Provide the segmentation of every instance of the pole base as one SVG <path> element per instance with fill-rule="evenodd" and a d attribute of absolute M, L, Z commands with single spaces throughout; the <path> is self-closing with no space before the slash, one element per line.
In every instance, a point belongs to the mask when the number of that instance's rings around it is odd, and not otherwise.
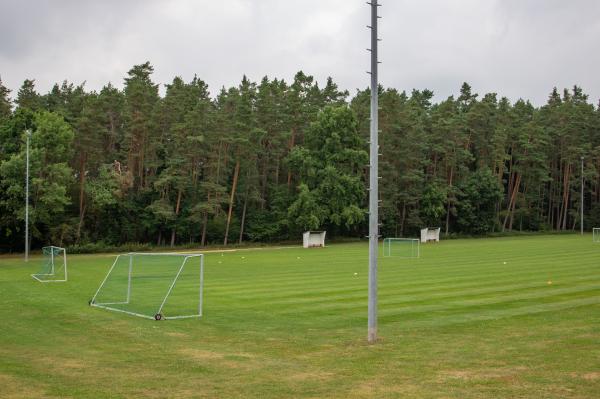
<path fill-rule="evenodd" d="M 375 343 L 377 340 L 377 328 L 369 328 L 368 331 L 368 342 L 371 343 Z"/>

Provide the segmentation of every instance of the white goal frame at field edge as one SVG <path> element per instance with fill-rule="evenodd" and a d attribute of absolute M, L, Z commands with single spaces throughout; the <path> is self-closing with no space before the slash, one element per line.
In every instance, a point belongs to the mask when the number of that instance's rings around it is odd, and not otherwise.
<path fill-rule="evenodd" d="M 31 274 L 31 277 L 38 281 L 43 283 L 56 282 L 67 282 L 68 278 L 67 269 L 67 265 L 66 252 L 65 248 L 54 246 L 48 246 L 42 248 L 42 253 L 44 254 L 46 250 L 50 250 L 49 259 L 50 264 L 50 268 L 49 273 L 39 273 Z M 39 278 L 43 276 L 47 277 L 54 276 L 59 270 L 64 269 L 64 278 L 60 279 L 45 279 Z M 60 255 L 57 257 L 55 257 L 55 251 L 60 253 L 62 250 L 62 263 L 60 260 Z M 55 261 L 57 258 L 60 262 L 59 265 L 55 265 Z"/>
<path fill-rule="evenodd" d="M 412 258 L 420 258 L 420 240 L 412 238 L 385 238 L 383 241 L 383 251 L 384 257 L 390 257 L 394 256 L 407 259 Z M 392 242 L 403 242 L 410 243 L 410 252 L 411 256 L 393 255 L 392 252 Z"/>
<path fill-rule="evenodd" d="M 600 228 L 593 228 L 593 242 L 600 242 Z"/>
<path fill-rule="evenodd" d="M 325 247 L 325 243 L 326 231 L 307 231 L 303 233 L 303 248 Z"/>
<path fill-rule="evenodd" d="M 157 253 L 133 253 L 122 254 L 117 256 L 110 269 L 88 305 L 96 307 L 123 313 L 148 319 L 159 320 L 163 319 L 167 320 L 172 319 L 195 318 L 203 317 L 203 296 L 204 274 L 204 254 Z M 182 263 L 171 283 L 154 317 L 147 315 L 110 306 L 111 305 L 124 305 L 129 303 L 131 296 L 131 279 L 133 268 L 133 256 L 179 256 L 183 258 Z M 192 258 L 199 258 L 200 262 L 199 291 L 199 296 L 198 313 L 190 315 L 180 315 L 164 317 L 161 312 L 187 262 Z M 120 257 L 129 257 L 129 263 L 126 300 L 123 302 L 95 303 L 96 298 L 102 289 L 118 262 Z"/>

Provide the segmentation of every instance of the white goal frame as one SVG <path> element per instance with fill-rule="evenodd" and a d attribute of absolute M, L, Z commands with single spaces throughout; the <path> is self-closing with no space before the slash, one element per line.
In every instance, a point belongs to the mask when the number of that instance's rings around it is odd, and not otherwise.
<path fill-rule="evenodd" d="M 440 234 L 441 228 L 438 227 L 434 228 L 427 227 L 422 229 L 421 230 L 420 235 L 421 239 L 421 243 L 435 242 L 439 242 L 440 240 Z"/>
<path fill-rule="evenodd" d="M 592 239 L 593 237 L 593 242 L 600 242 L 600 228 L 593 228 L 592 230 L 593 234 Z"/>
<path fill-rule="evenodd" d="M 396 257 L 408 259 L 413 258 L 420 258 L 420 240 L 413 238 L 396 238 L 390 237 L 392 238 L 384 238 L 383 243 L 383 251 L 384 257 Z M 411 250 L 410 252 L 412 256 L 392 255 L 392 242 L 411 242 Z"/>
<path fill-rule="evenodd" d="M 325 247 L 325 241 L 326 231 L 307 231 L 303 233 L 303 247 L 306 248 L 321 247 Z"/>
<path fill-rule="evenodd" d="M 50 256 L 51 268 L 50 273 L 37 273 L 31 274 L 31 277 L 35 279 L 36 281 L 44 283 L 55 282 L 67 282 L 68 278 L 66 252 L 65 248 L 54 246 L 47 246 L 42 248 L 42 253 L 49 248 L 50 252 Z M 45 279 L 39 278 L 43 276 L 49 277 L 53 276 L 62 269 L 64 269 L 64 278 L 60 279 Z M 59 254 L 58 261 L 63 264 L 55 265 L 55 250 L 62 251 L 62 262 L 60 262 L 60 256 Z"/>
<path fill-rule="evenodd" d="M 140 253 L 133 252 L 125 254 L 117 255 L 111 267 L 88 305 L 92 306 L 118 312 L 153 320 L 168 320 L 173 319 L 196 318 L 202 317 L 203 313 L 204 258 L 204 254 L 159 253 Z M 157 310 L 154 317 L 114 307 L 110 305 L 123 305 L 129 303 L 131 295 L 131 278 L 133 270 L 133 256 L 137 255 L 142 256 L 178 256 L 183 258 L 180 266 Z M 189 259 L 194 259 L 199 258 L 200 275 L 199 286 L 199 296 L 198 313 L 190 315 L 162 316 L 162 310 L 180 275 Z M 109 277 L 112 271 L 117 264 L 120 257 L 129 257 L 129 264 L 126 300 L 122 302 L 111 302 L 99 303 L 95 302 L 96 298 Z"/>

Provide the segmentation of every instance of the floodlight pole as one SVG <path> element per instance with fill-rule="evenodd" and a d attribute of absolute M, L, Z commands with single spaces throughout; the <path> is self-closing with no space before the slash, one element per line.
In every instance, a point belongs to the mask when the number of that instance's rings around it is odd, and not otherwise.
<path fill-rule="evenodd" d="M 370 50 L 371 54 L 371 84 L 370 88 L 371 94 L 370 127 L 370 156 L 369 201 L 369 267 L 368 290 L 368 343 L 374 343 L 377 339 L 377 263 L 379 230 L 378 221 L 378 154 L 379 150 L 378 139 L 378 31 L 378 0 L 372 0 L 368 3 L 371 7 L 371 46 Z"/>
<path fill-rule="evenodd" d="M 581 202 L 580 209 L 581 213 L 580 217 L 581 217 L 580 225 L 581 235 L 585 234 L 584 233 L 584 158 L 585 157 L 581 156 Z"/>
<path fill-rule="evenodd" d="M 25 131 L 26 135 L 26 177 L 25 186 L 26 186 L 25 193 L 26 195 L 25 204 L 25 262 L 28 262 L 29 252 L 29 147 L 31 132 L 29 129 Z"/>

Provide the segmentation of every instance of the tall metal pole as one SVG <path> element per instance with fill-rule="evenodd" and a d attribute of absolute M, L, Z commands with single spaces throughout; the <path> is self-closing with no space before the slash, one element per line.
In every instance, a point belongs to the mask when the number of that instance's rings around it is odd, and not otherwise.
<path fill-rule="evenodd" d="M 26 130 L 26 178 L 25 185 L 26 187 L 25 192 L 26 196 L 25 203 L 25 262 L 28 262 L 29 252 L 29 147 L 31 132 L 30 130 Z"/>
<path fill-rule="evenodd" d="M 580 227 L 582 236 L 584 233 L 584 158 L 585 157 L 581 156 L 581 203 L 580 207 L 581 215 Z"/>
<path fill-rule="evenodd" d="M 379 150 L 378 141 L 378 28 L 378 0 L 373 0 L 369 3 L 371 7 L 371 50 L 371 87 L 370 136 L 370 159 L 369 214 L 369 252 L 368 327 L 368 342 L 373 344 L 377 339 L 377 263 L 379 230 L 378 221 L 378 154 Z"/>

